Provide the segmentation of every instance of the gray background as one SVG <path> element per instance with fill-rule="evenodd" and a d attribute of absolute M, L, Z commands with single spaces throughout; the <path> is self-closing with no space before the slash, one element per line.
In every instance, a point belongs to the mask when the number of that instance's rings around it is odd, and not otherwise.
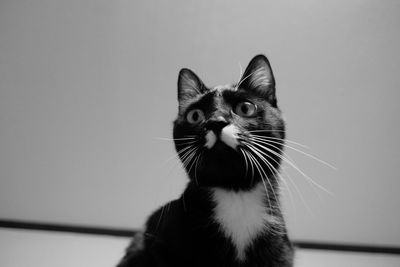
<path fill-rule="evenodd" d="M 192 67 L 209 86 L 238 81 L 240 71 L 256 53 L 266 53 L 276 74 L 278 101 L 287 119 L 289 139 L 308 145 L 311 153 L 336 166 L 336 171 L 294 151 L 287 151 L 302 170 L 333 194 L 328 194 L 312 185 L 289 166 L 284 166 L 290 175 L 289 190 L 283 189 L 284 205 L 291 235 L 297 239 L 370 244 L 400 245 L 399 172 L 400 160 L 399 129 L 400 1 L 117 1 L 95 0 L 56 1 L 52 0 L 22 1 L 2 0 L 0 4 L 0 218 L 113 227 L 140 228 L 149 213 L 167 200 L 177 197 L 187 181 L 174 156 L 172 142 L 160 138 L 171 138 L 172 121 L 177 113 L 176 92 L 177 73 L 181 67 Z"/>

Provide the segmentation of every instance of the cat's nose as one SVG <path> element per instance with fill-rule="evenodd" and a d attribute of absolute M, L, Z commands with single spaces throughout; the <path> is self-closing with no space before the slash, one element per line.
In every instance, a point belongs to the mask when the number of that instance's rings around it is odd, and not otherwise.
<path fill-rule="evenodd" d="M 229 124 L 222 116 L 221 116 L 214 119 L 211 119 L 206 122 L 205 126 L 204 126 L 206 130 L 210 130 L 214 132 L 217 136 L 219 136 L 223 128 Z"/>

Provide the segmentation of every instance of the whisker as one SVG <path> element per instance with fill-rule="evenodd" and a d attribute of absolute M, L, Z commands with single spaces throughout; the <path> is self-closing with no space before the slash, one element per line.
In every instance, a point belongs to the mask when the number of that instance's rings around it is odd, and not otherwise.
<path fill-rule="evenodd" d="M 261 148 L 265 148 L 264 145 L 266 145 L 273 148 L 277 150 L 284 156 L 288 159 L 293 162 L 295 162 L 290 156 L 285 153 L 284 149 L 280 148 L 277 146 L 271 143 L 267 142 L 263 140 L 258 140 L 251 138 L 249 138 L 250 141 L 254 143 L 259 145 Z M 282 145 L 284 148 L 283 144 Z"/>
<path fill-rule="evenodd" d="M 251 135 L 251 137 L 259 138 L 264 139 L 271 139 L 284 142 L 285 143 L 289 143 L 294 144 L 307 149 L 311 149 L 309 147 L 305 145 L 291 140 L 274 137 L 269 136 L 255 135 Z"/>
<path fill-rule="evenodd" d="M 267 177 L 264 171 L 260 165 L 255 157 L 249 153 L 248 155 L 253 161 L 260 175 L 262 183 L 263 183 L 264 188 L 267 195 L 267 200 L 270 208 L 273 208 L 273 205 L 271 205 L 271 202 L 268 191 L 265 181 L 263 178 L 263 174 Z"/>
<path fill-rule="evenodd" d="M 269 129 L 266 129 L 262 130 L 248 130 L 246 131 L 250 133 L 259 132 L 286 132 L 285 130 Z"/>
<path fill-rule="evenodd" d="M 197 151 L 201 148 L 198 146 L 194 146 L 193 149 L 190 150 L 189 154 L 186 153 L 186 158 L 184 155 L 182 158 L 182 162 L 185 167 L 189 167 L 188 173 L 189 173 L 192 167 L 194 162 L 192 162 L 190 166 L 189 165 L 192 160 L 196 155 Z"/>
<path fill-rule="evenodd" d="M 245 150 L 242 151 L 248 156 L 246 157 L 248 157 L 251 169 L 251 175 L 252 173 L 251 180 L 251 184 L 255 183 L 254 182 L 254 167 L 253 163 L 250 159 L 249 156 L 249 152 L 248 152 Z"/>
<path fill-rule="evenodd" d="M 189 173 L 193 166 L 193 162 L 195 161 L 192 161 L 195 156 L 195 151 L 192 151 L 184 161 L 182 162 L 184 166 L 187 170 L 188 174 Z"/>
<path fill-rule="evenodd" d="M 278 154 L 274 151 L 269 149 L 264 146 L 259 144 L 255 141 L 253 139 L 253 143 L 257 145 L 262 148 L 267 149 L 265 150 L 269 151 L 277 156 L 282 160 L 288 163 L 306 179 L 306 181 L 312 185 L 312 187 L 311 187 L 314 193 L 321 199 L 321 197 L 318 191 L 315 190 L 313 186 L 316 186 L 310 181 L 314 182 L 314 180 L 310 177 L 306 175 L 305 177 L 303 172 L 303 174 L 302 175 L 300 168 L 295 169 L 297 165 L 295 165 L 294 160 L 282 150 L 275 146 L 270 144 L 266 144 L 273 147 L 282 153 L 282 155 L 280 154 Z M 311 209 L 309 207 L 308 209 L 312 215 L 314 215 Z M 305 206 L 308 207 L 308 206 L 304 201 Z M 328 192 L 328 194 L 332 195 L 332 193 Z M 302 196 L 302 195 L 299 190 L 300 196 Z M 286 173 L 287 172 L 283 169 L 284 172 Z M 292 178 L 288 175 L 289 178 L 291 179 Z M 269 155 L 265 153 L 265 155 L 267 155 L 268 156 Z M 294 181 L 293 184 L 294 185 L 295 185 Z M 275 159 L 274 162 L 276 162 Z"/>
<path fill-rule="evenodd" d="M 263 139 L 258 137 L 252 136 L 250 138 L 258 139 L 259 142 L 265 143 L 269 143 L 278 144 L 296 151 L 313 159 L 335 170 L 337 170 L 337 168 L 326 162 L 312 155 L 301 150 L 286 144 L 281 143 L 273 140 L 266 140 L 269 138 L 265 138 Z"/>
<path fill-rule="evenodd" d="M 199 141 L 197 140 L 193 140 L 195 141 L 190 141 L 182 143 L 178 143 L 177 146 L 181 146 L 193 144 Z"/>
<path fill-rule="evenodd" d="M 239 76 L 240 74 L 239 79 L 240 80 L 243 74 L 243 69 L 241 64 L 240 63 L 239 61 L 238 65 L 239 64 L 240 73 Z"/>
<path fill-rule="evenodd" d="M 300 197 L 301 200 L 303 204 L 310 213 L 311 215 L 315 215 L 314 214 L 309 206 L 305 200 L 303 195 L 289 174 L 290 173 L 287 173 L 285 169 L 282 169 L 282 171 L 289 180 L 293 186 L 294 186 L 296 191 Z M 285 185 L 289 192 L 292 204 L 293 207 L 293 199 L 290 192 L 290 189 L 284 179 L 281 180 L 285 183 Z M 265 157 L 266 155 L 270 160 L 274 161 L 278 166 L 279 163 L 274 158 L 269 155 L 265 153 Z M 275 172 L 278 173 L 278 171 L 273 165 L 268 162 L 265 163 L 270 164 L 271 167 L 274 168 Z"/>
<path fill-rule="evenodd" d="M 292 161 L 293 160 L 289 160 L 283 150 L 279 150 L 281 151 L 283 155 L 280 154 L 266 147 L 259 144 L 253 140 L 253 143 L 258 146 L 272 153 L 281 159 L 286 162 L 302 175 L 306 180 L 315 186 L 319 188 L 327 193 L 331 195 L 333 195 L 332 193 L 317 183 L 310 177 L 307 175 L 296 166 Z M 320 197 L 320 196 L 316 191 L 315 193 Z M 264 152 L 261 152 L 266 155 L 268 155 Z"/>
<path fill-rule="evenodd" d="M 187 142 L 178 144 L 176 153 L 177 153 L 179 159 L 179 156 L 182 156 L 183 159 L 186 154 L 185 152 L 197 146 L 198 139 L 193 141 Z M 169 157 L 167 160 L 166 159 L 162 165 L 164 165 L 166 164 L 173 159 L 176 158 L 176 155 Z M 179 149 L 180 146 L 184 146 L 183 148 Z M 183 153 L 183 157 L 182 155 Z"/>
<path fill-rule="evenodd" d="M 155 139 L 161 140 L 172 141 L 188 140 L 192 140 L 197 138 L 194 136 L 186 136 L 188 137 L 176 138 L 170 138 L 156 137 Z"/>
<path fill-rule="evenodd" d="M 194 154 L 197 148 L 192 149 L 194 150 L 190 150 L 184 159 L 182 157 L 182 162 L 185 167 L 188 167 L 191 160 L 194 156 Z"/>
<path fill-rule="evenodd" d="M 163 206 L 161 210 L 161 214 L 160 214 L 155 230 L 156 228 L 156 233 L 161 223 L 163 215 L 164 215 L 164 211 L 166 207 L 167 206 Z"/>
<path fill-rule="evenodd" d="M 289 186 L 285 178 L 283 178 L 283 175 L 279 173 L 277 176 L 277 180 L 279 184 L 279 186 L 287 191 L 289 196 L 291 206 L 294 210 L 294 200 L 292 191 L 291 191 Z M 282 184 L 283 182 L 284 186 L 283 188 Z"/>
<path fill-rule="evenodd" d="M 261 145 L 256 142 L 254 142 L 254 144 L 259 146 L 271 153 L 275 155 L 280 158 L 286 162 L 302 175 L 306 180 L 310 182 L 317 187 L 332 196 L 333 196 L 333 193 L 328 190 L 327 189 L 320 185 L 302 171 L 291 161 L 284 156 L 274 151 L 273 150 Z"/>
<path fill-rule="evenodd" d="M 250 150 L 254 149 L 253 152 L 256 153 L 259 158 L 266 164 L 268 168 L 274 176 L 276 176 L 278 172 L 274 167 L 275 171 L 274 171 L 270 168 L 270 164 L 273 167 L 260 153 L 258 153 L 259 150 L 250 144 L 247 144 Z M 265 172 L 264 173 L 265 177 L 272 191 L 276 201 L 277 201 L 279 207 L 279 201 L 274 189 L 274 188 Z"/>
<path fill-rule="evenodd" d="M 295 190 L 299 196 L 301 200 L 301 201 L 306 208 L 309 213 L 313 216 L 315 216 L 315 214 L 314 213 L 305 199 L 303 193 L 302 195 L 301 191 L 291 177 L 286 171 L 284 171 L 286 174 L 290 183 L 292 184 L 295 189 Z"/>
<path fill-rule="evenodd" d="M 245 162 L 245 173 L 247 176 L 248 169 L 248 165 L 247 158 L 244 152 L 243 153 L 243 149 L 240 148 L 239 150 L 242 154 L 244 158 Z"/>
<path fill-rule="evenodd" d="M 190 146 L 185 146 L 185 147 L 177 151 L 178 156 L 179 155 L 183 153 L 189 149 L 194 147 L 194 145 L 188 145 Z M 161 165 L 161 166 L 165 166 L 167 163 L 176 158 L 176 155 L 174 155 L 170 157 L 165 160 Z"/>
<path fill-rule="evenodd" d="M 189 161 L 188 163 L 190 163 L 190 161 L 192 162 L 189 167 L 188 172 L 189 174 L 194 165 L 196 161 L 196 153 L 198 149 L 198 148 L 192 152 L 192 156 Z M 192 160 L 193 159 L 195 160 Z"/>
<path fill-rule="evenodd" d="M 196 158 L 194 162 L 195 166 L 194 172 L 195 180 L 196 184 L 199 185 L 197 177 L 197 170 L 198 162 L 202 154 L 201 152 Z"/>
<path fill-rule="evenodd" d="M 179 155 L 188 150 L 189 149 L 196 147 L 197 146 L 192 145 L 188 145 L 190 146 L 187 146 L 178 151 L 177 152 L 178 156 Z"/>
<path fill-rule="evenodd" d="M 189 163 L 187 161 L 193 154 L 193 152 L 198 148 L 196 147 L 192 147 L 192 148 L 185 152 L 185 153 L 181 158 L 182 163 L 184 166 L 185 167 L 188 165 L 185 163 Z"/>

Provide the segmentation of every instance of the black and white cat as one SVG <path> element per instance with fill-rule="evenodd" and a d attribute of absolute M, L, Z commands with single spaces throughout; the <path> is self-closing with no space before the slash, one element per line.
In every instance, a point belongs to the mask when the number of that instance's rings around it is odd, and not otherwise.
<path fill-rule="evenodd" d="M 278 175 L 285 135 L 285 125 L 278 107 L 275 92 L 275 80 L 268 59 L 261 54 L 252 59 L 239 82 L 233 85 L 208 88 L 190 69 L 182 69 L 179 74 L 178 83 L 178 93 L 179 109 L 177 118 L 174 123 L 173 135 L 176 149 L 189 177 L 189 183 L 181 197 L 167 204 L 151 215 L 147 222 L 145 231 L 135 236 L 124 257 L 118 267 L 153 267 L 163 266 L 174 267 L 203 267 L 292 266 L 294 251 L 286 233 L 286 229 L 279 202 L 279 179 Z"/>

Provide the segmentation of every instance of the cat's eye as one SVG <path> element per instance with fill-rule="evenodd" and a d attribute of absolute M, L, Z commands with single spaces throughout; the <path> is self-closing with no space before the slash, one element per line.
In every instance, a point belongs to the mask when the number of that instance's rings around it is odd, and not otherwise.
<path fill-rule="evenodd" d="M 251 117 L 255 115 L 257 110 L 257 106 L 254 104 L 250 102 L 244 101 L 246 102 L 240 102 L 235 108 L 235 113 L 240 116 L 243 117 Z"/>
<path fill-rule="evenodd" d="M 187 121 L 192 124 L 196 124 L 202 122 L 205 118 L 203 111 L 199 109 L 194 109 L 190 111 L 189 111 L 186 116 Z"/>

